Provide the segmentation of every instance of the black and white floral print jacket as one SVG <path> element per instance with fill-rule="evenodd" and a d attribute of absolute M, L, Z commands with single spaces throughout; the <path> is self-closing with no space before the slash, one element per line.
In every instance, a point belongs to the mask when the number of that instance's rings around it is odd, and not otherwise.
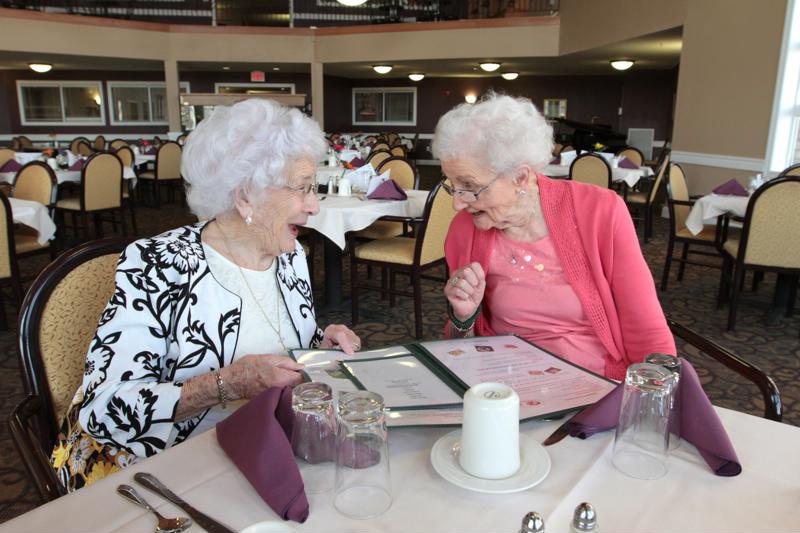
<path fill-rule="evenodd" d="M 186 439 L 198 425 L 207 412 L 181 422 L 173 421 L 183 382 L 192 377 L 218 369 L 232 362 L 238 337 L 241 308 L 241 299 L 220 285 L 211 274 L 201 242 L 201 232 L 205 222 L 175 229 L 155 237 L 134 242 L 123 251 L 117 267 L 115 292 L 101 316 L 97 330 L 88 351 L 83 382 L 83 401 L 79 417 L 82 428 L 99 442 L 142 457 L 149 456 Z M 276 274 L 280 290 L 302 347 L 318 346 L 323 332 L 317 327 L 305 255 L 299 242 L 294 252 L 278 256 Z"/>

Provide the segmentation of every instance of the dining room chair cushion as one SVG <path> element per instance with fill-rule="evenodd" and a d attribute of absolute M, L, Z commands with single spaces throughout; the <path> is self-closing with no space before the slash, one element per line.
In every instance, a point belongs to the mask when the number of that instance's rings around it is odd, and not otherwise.
<path fill-rule="evenodd" d="M 15 253 L 20 254 L 42 249 L 49 247 L 49 243 L 45 243 L 44 245 L 39 244 L 37 234 L 22 233 L 15 231 Z"/>
<path fill-rule="evenodd" d="M 740 239 L 730 238 L 723 244 L 723 249 L 734 258 L 738 257 L 738 252 L 740 244 Z"/>
<path fill-rule="evenodd" d="M 75 210 L 80 211 L 80 199 L 76 197 L 73 198 L 68 198 L 62 199 L 57 201 L 56 207 L 60 209 Z"/>
<path fill-rule="evenodd" d="M 690 239 L 701 240 L 714 241 L 716 237 L 716 225 L 705 225 L 703 229 L 700 233 L 696 235 L 691 232 L 688 228 L 684 227 L 676 231 L 675 235 L 678 237 L 682 237 Z"/>
<path fill-rule="evenodd" d="M 377 220 L 368 227 L 356 232 L 356 237 L 364 239 L 381 239 L 395 237 L 399 236 L 403 234 L 403 222 L 398 222 Z"/>
<path fill-rule="evenodd" d="M 152 180 L 155 179 L 155 173 L 152 171 L 147 171 L 139 174 L 136 176 L 140 179 Z"/>
<path fill-rule="evenodd" d="M 627 192 L 626 202 L 630 204 L 646 204 L 648 200 L 649 194 L 648 192 L 638 191 Z"/>
<path fill-rule="evenodd" d="M 413 264 L 416 239 L 405 237 L 394 237 L 385 239 L 372 241 L 357 247 L 355 251 L 356 257 L 360 259 L 383 262 L 407 265 Z"/>

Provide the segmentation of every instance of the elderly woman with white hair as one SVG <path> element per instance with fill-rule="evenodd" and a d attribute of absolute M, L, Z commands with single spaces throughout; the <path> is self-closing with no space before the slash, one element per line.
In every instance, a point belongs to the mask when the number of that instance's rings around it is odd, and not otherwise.
<path fill-rule="evenodd" d="M 324 331 L 317 327 L 305 254 L 296 239 L 299 227 L 320 209 L 314 188 L 316 164 L 327 150 L 323 134 L 317 124 L 297 110 L 285 108 L 271 101 L 254 99 L 218 109 L 189 136 L 184 150 L 182 173 L 187 182 L 187 200 L 194 213 L 204 222 L 175 229 L 155 237 L 136 241 L 121 254 L 117 270 L 115 292 L 103 314 L 87 356 L 83 383 L 73 403 L 51 460 L 60 480 L 70 492 L 144 457 L 150 456 L 214 426 L 240 404 L 270 387 L 294 386 L 302 381 L 301 366 L 287 356 L 289 348 L 337 347 L 350 354 L 361 348 L 359 338 L 344 325 L 329 325 Z"/>
<path fill-rule="evenodd" d="M 443 116 L 437 126 L 433 143 L 434 155 L 441 160 L 445 188 L 453 197 L 453 206 L 458 212 L 450 227 L 444 250 L 452 274 L 444 289 L 451 315 L 445 330 L 448 337 L 515 333 L 549 351 L 598 374 L 623 380 L 627 366 L 652 353 L 676 354 L 676 349 L 656 294 L 653 278 L 642 255 L 632 221 L 624 202 L 614 191 L 567 180 L 552 180 L 539 173 L 551 157 L 552 129 L 530 101 L 492 93 L 475 105 L 462 104 Z"/>

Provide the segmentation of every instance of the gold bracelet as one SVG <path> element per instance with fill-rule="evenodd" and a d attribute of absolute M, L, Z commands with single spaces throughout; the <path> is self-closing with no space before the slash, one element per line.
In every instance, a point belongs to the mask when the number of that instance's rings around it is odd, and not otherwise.
<path fill-rule="evenodd" d="M 223 380 L 221 376 L 219 371 L 212 371 L 213 375 L 215 378 L 217 386 L 218 397 L 222 408 L 225 409 L 227 404 L 227 396 Z"/>

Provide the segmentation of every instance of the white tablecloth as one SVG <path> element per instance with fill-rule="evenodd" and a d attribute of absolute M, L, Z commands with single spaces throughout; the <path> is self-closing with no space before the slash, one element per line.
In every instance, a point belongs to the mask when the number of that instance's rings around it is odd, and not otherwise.
<path fill-rule="evenodd" d="M 134 166 L 138 166 L 151 162 L 153 162 L 157 159 L 155 154 L 150 155 L 144 154 L 135 154 Z"/>
<path fill-rule="evenodd" d="M 728 213 L 744 218 L 750 197 L 727 195 L 719 195 L 711 193 L 698 199 L 694 204 L 686 220 L 686 226 L 695 236 L 703 230 L 704 224 L 709 223 L 714 223 L 718 216 Z"/>
<path fill-rule="evenodd" d="M 8 199 L 12 209 L 12 214 L 14 222 L 23 224 L 34 229 L 38 232 L 38 236 L 37 240 L 40 245 L 47 243 L 54 235 L 56 231 L 56 226 L 50 216 L 48 209 L 42 204 L 38 202 L 28 200 L 18 199 L 12 197 Z"/>
<path fill-rule="evenodd" d="M 318 165 L 316 169 L 316 180 L 318 184 L 327 184 L 331 177 L 339 177 L 343 175 L 344 167 L 336 166 Z"/>
<path fill-rule="evenodd" d="M 309 218 L 306 226 L 320 232 L 342 249 L 346 246 L 346 232 L 357 231 L 365 228 L 381 217 L 386 216 L 418 217 L 422 216 L 429 191 L 407 190 L 408 199 L 404 201 L 382 200 L 359 200 L 357 196 L 342 197 L 335 195 L 320 195 L 326 198 L 320 201 L 320 212 L 316 215 Z"/>
<path fill-rule="evenodd" d="M 641 167 L 637 169 L 612 168 L 612 182 L 624 182 L 629 187 L 634 187 L 642 177 L 646 177 L 654 175 L 653 170 L 649 167 Z M 569 165 L 561 165 L 551 164 L 544 167 L 542 173 L 549 177 L 563 177 L 569 175 Z"/>
<path fill-rule="evenodd" d="M 80 183 L 81 179 L 81 171 L 65 170 L 57 170 L 55 173 L 57 182 L 59 185 L 66 182 Z M 2 172 L 0 175 L 0 182 L 13 184 L 17 172 Z M 123 179 L 136 179 L 136 173 L 132 167 L 123 167 Z"/>
<path fill-rule="evenodd" d="M 483 494 L 456 487 L 438 476 L 430 464 L 430 451 L 437 439 L 451 430 L 443 428 L 397 428 L 388 432 L 394 503 L 382 517 L 362 521 L 345 518 L 331 507 L 332 492 L 309 495 L 310 517 L 304 525 L 291 524 L 300 531 L 329 532 L 393 531 L 517 532 L 524 513 L 534 510 L 542 514 L 548 531 L 565 532 L 575 506 L 586 500 L 595 506 L 601 531 L 797 531 L 796 511 L 800 492 L 800 429 L 724 409 L 717 409 L 743 464 L 743 474 L 730 478 L 714 476 L 692 446 L 684 442 L 670 459 L 668 474 L 659 480 L 645 481 L 625 477 L 610 464 L 613 431 L 582 440 L 569 437 L 547 449 L 553 464 L 548 477 L 538 486 L 513 494 Z M 188 502 L 236 530 L 261 521 L 279 520 L 219 447 L 214 429 L 130 468 L 0 525 L 0 531 L 99 531 L 152 532 L 155 518 L 114 493 L 115 486 L 124 482 L 137 487 L 132 475 L 140 470 L 154 474 Z M 540 442 L 558 426 L 559 422 L 526 422 L 520 427 L 526 436 Z M 183 512 L 144 488 L 140 491 L 161 513 L 173 517 Z"/>

